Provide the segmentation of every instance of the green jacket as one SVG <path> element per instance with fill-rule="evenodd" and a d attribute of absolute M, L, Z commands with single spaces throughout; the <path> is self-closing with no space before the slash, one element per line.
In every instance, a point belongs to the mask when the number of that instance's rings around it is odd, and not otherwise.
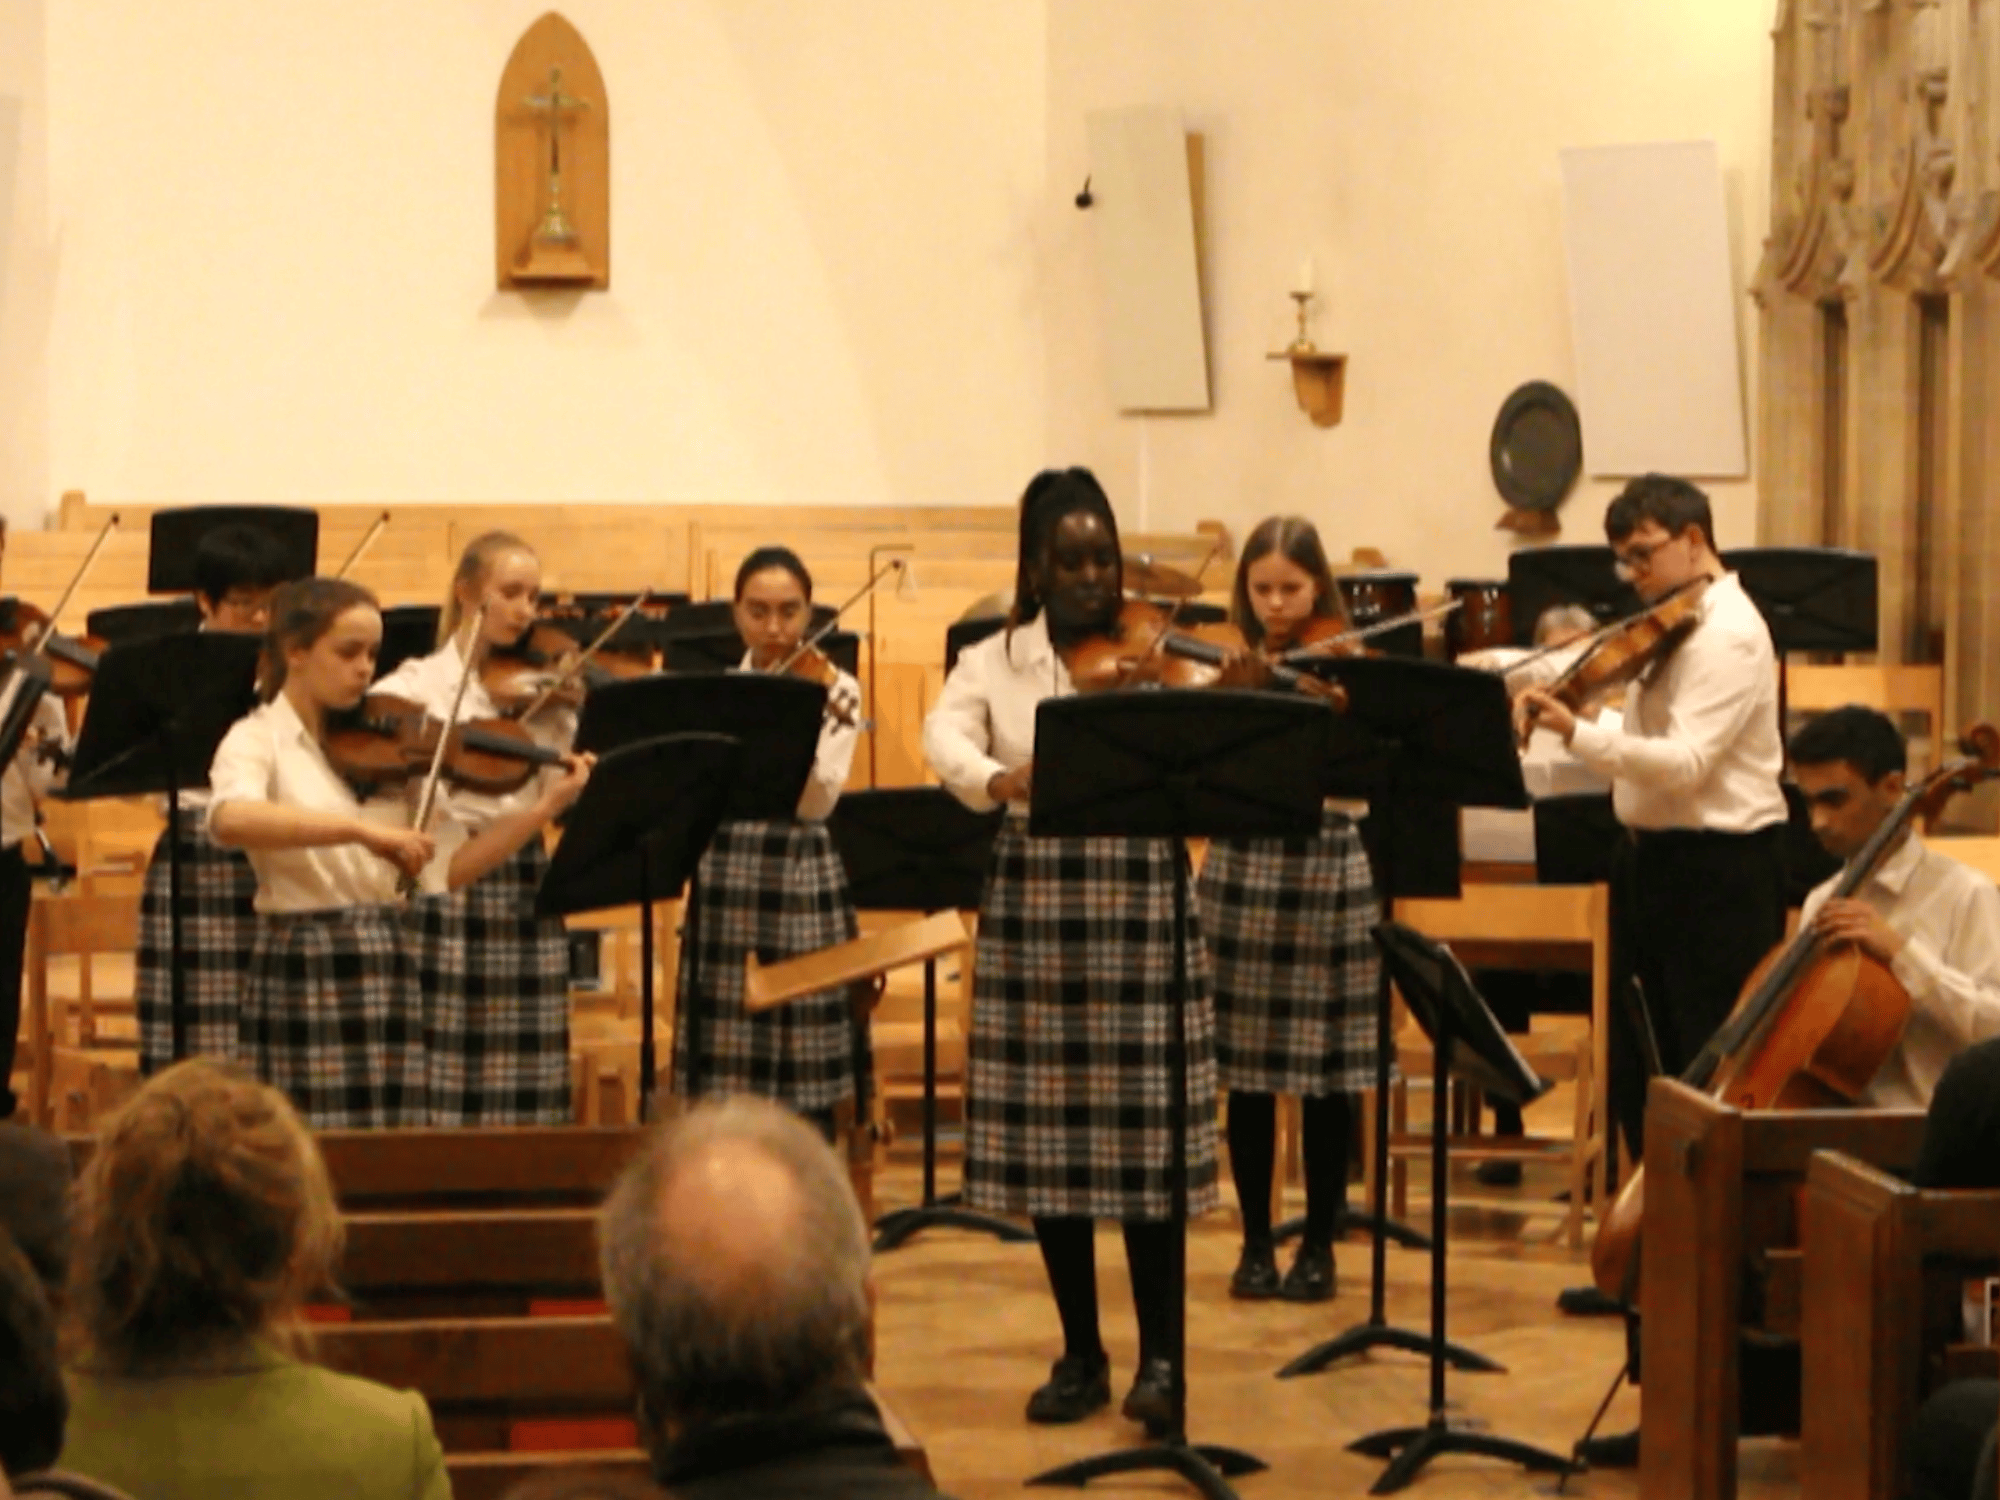
<path fill-rule="evenodd" d="M 260 1343 L 227 1360 L 206 1362 L 198 1371 L 132 1378 L 73 1369 L 67 1373 L 72 1407 L 59 1468 L 89 1476 L 145 1500 L 448 1500 L 451 1489 L 428 1407 L 419 1393 L 400 1391 L 300 1362 Z"/>

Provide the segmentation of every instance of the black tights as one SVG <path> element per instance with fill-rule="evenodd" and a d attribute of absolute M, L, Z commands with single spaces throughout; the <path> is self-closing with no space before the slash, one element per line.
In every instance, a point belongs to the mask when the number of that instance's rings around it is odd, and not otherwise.
<path fill-rule="evenodd" d="M 1099 1325 L 1094 1245 L 1094 1220 L 1081 1217 L 1036 1217 L 1033 1222 L 1063 1329 L 1066 1356 L 1096 1361 L 1104 1357 Z M 1128 1221 L 1122 1225 L 1139 1331 L 1140 1361 L 1166 1356 L 1171 1342 L 1173 1239 L 1183 1228 L 1169 1221 Z"/>
<path fill-rule="evenodd" d="M 1305 1241 L 1319 1247 L 1330 1247 L 1336 1232 L 1339 1211 L 1345 1205 L 1353 1102 L 1345 1093 L 1302 1098 L 1302 1137 L 1307 1205 Z M 1227 1134 L 1232 1174 L 1238 1196 L 1246 1244 L 1269 1245 L 1274 1237 L 1270 1211 L 1275 1157 L 1275 1097 L 1272 1093 L 1229 1091 Z"/>

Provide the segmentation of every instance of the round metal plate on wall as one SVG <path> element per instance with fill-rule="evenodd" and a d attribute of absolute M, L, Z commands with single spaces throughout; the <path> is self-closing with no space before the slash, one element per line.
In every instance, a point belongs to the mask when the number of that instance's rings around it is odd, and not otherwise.
<path fill-rule="evenodd" d="M 1530 534 L 1552 534 L 1560 528 L 1554 513 L 1574 485 L 1581 471 L 1581 432 L 1577 410 L 1564 392 L 1550 383 L 1538 381 L 1521 385 L 1505 399 L 1495 421 L 1488 454 L 1495 487 L 1511 507 L 1497 526 Z"/>

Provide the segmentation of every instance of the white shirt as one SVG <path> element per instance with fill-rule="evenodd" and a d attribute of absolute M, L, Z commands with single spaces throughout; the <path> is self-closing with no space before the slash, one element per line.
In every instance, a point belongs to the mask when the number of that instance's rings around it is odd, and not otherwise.
<path fill-rule="evenodd" d="M 427 656 L 408 659 L 373 685 L 369 691 L 416 702 L 441 723 L 451 715 L 464 669 L 464 659 L 454 639 Z M 469 833 L 476 834 L 504 815 L 531 805 L 543 792 L 543 778 L 560 775 L 559 767 L 542 767 L 518 790 L 502 795 L 474 792 L 440 784 L 440 806 Z M 523 726 L 538 745 L 566 752 L 574 742 L 577 716 L 569 709 L 550 704 Z M 503 717 L 485 686 L 476 675 L 467 684 L 456 722 Z"/>
<path fill-rule="evenodd" d="M 1049 637 L 1045 613 L 1010 633 L 1004 629 L 963 650 L 926 719 L 922 738 L 926 759 L 947 789 L 974 811 L 986 812 L 998 805 L 986 790 L 993 777 L 1033 759 L 1037 707 L 1044 699 L 1067 695 L 1073 690 L 1069 674 Z M 1026 813 L 1025 804 L 1015 804 L 1015 811 Z"/>
<path fill-rule="evenodd" d="M 237 722 L 219 745 L 210 770 L 210 820 L 215 809 L 232 802 L 264 802 L 319 812 L 344 814 L 393 827 L 408 827 L 408 814 L 401 798 L 378 798 L 362 804 L 345 781 L 332 769 L 317 738 L 309 731 L 283 693 Z M 356 843 L 318 847 L 244 850 L 259 882 L 254 904 L 259 912 L 288 913 L 390 903 L 397 898 L 398 872 L 393 865 Z M 423 885 L 428 890 L 443 888 L 428 870 Z"/>
<path fill-rule="evenodd" d="M 859 721 L 842 724 L 830 713 L 823 718 L 811 771 L 795 812 L 799 820 L 822 821 L 829 817 L 848 781 L 858 739 Z M 857 679 L 836 667 L 837 681 L 828 691 L 830 702 L 839 699 L 853 706 L 857 717 L 861 698 Z M 746 653 L 739 665 L 739 671 L 754 672 L 753 653 Z"/>
<path fill-rule="evenodd" d="M 2000 1035 L 2000 891 L 1990 879 L 1946 855 L 1927 848 L 1913 832 L 1856 893 L 1907 940 L 1890 967 L 1913 1001 L 1904 1034 L 1859 1103 L 1869 1107 L 1928 1107 L 1940 1075 L 1953 1056 L 1973 1043 Z M 1842 876 L 1835 875 L 1808 894 L 1800 913 L 1801 929 L 1810 924 Z"/>
<path fill-rule="evenodd" d="M 69 749 L 72 743 L 62 702 L 52 695 L 44 694 L 36 704 L 19 751 L 0 774 L 0 848 L 13 848 L 35 833 L 38 799 L 54 785 L 60 774 L 51 763 L 38 754 L 30 742 L 38 731 L 51 743 Z"/>
<path fill-rule="evenodd" d="M 1747 834 L 1786 820 L 1787 810 L 1779 781 L 1782 765 L 1775 656 L 1768 628 L 1733 572 L 1710 583 L 1696 609 L 1699 623 L 1650 677 L 1627 688 L 1621 731 L 1580 720 L 1570 745 L 1578 760 L 1612 778 L 1616 813 L 1626 827 L 1645 830 L 1686 829 Z"/>

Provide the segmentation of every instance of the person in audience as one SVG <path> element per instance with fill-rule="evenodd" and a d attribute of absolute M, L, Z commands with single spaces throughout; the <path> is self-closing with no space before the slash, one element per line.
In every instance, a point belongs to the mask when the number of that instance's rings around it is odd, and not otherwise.
<path fill-rule="evenodd" d="M 0 1472 L 14 1477 L 49 1468 L 63 1449 L 68 1403 L 58 1356 L 56 1319 L 38 1272 L 10 1234 L 0 1228 Z"/>
<path fill-rule="evenodd" d="M 287 1098 L 230 1064 L 199 1058 L 169 1067 L 103 1121 L 96 1150 L 80 1178 L 68 1310 L 75 1351 L 69 1371 L 71 1415 L 61 1466 L 151 1500 L 347 1500 L 356 1496 L 450 1500 L 441 1450 L 423 1398 L 307 1364 L 300 1312 L 306 1298 L 331 1286 L 343 1238 L 341 1222 L 320 1152 Z"/>
<path fill-rule="evenodd" d="M 771 1495 L 909 1497 L 933 1495 L 932 1487 L 901 1463 L 864 1384 L 870 1356 L 873 1305 L 868 1232 L 841 1162 L 810 1124 L 771 1100 L 743 1095 L 697 1104 L 653 1129 L 607 1198 L 599 1224 L 604 1291 L 638 1378 L 642 1428 L 658 1482 L 682 1500 L 744 1500 Z"/>
<path fill-rule="evenodd" d="M 1359 804 L 1328 802 L 1318 828 L 1299 838 L 1219 839 L 1211 841 L 1197 887 L 1215 981 L 1216 1044 L 1221 1083 L 1227 1091 L 1227 1135 L 1244 1239 L 1229 1291 L 1237 1299 L 1326 1300 L 1336 1292 L 1333 1246 L 1346 1196 L 1354 1097 L 1375 1086 L 1379 960 L 1371 934 L 1380 912 L 1369 861 L 1356 826 Z M 1293 646 L 1309 620 L 1346 618 L 1318 530 L 1304 518 L 1272 516 L 1253 529 L 1244 543 L 1232 592 L 1232 620 L 1252 648 L 1271 654 Z M 1307 1214 L 1298 1253 L 1281 1281 L 1276 1267 L 1271 1213 L 1276 1096 L 1300 1097 Z"/>
<path fill-rule="evenodd" d="M 32 1126 L 19 1125 L 0 1130 L 0 1229 L 7 1232 L 27 1258 L 52 1298 L 59 1298 L 67 1279 L 70 1249 L 69 1199 L 72 1171 L 69 1150 L 60 1137 Z"/>
<path fill-rule="evenodd" d="M 177 852 L 182 906 L 182 946 L 180 951 L 187 1055 L 235 1056 L 241 990 L 255 936 L 256 877 L 243 852 L 219 846 L 206 831 L 207 790 L 195 789 L 179 793 L 179 824 L 161 832 L 148 863 L 141 896 L 139 943 L 135 961 L 135 1006 L 138 1022 L 140 1072 L 148 1077 L 173 1061 L 172 992 L 173 959 L 170 890 L 171 858 Z M 201 537 L 194 557 L 195 597 L 204 631 L 259 636 L 267 630 L 272 595 L 286 579 L 285 550 L 268 530 L 246 524 L 219 526 Z"/>
<path fill-rule="evenodd" d="M 39 800 L 62 779 L 61 767 L 72 742 L 60 700 L 44 695 L 35 704 L 17 751 L 0 771 L 0 1121 L 12 1116 L 19 1103 L 10 1086 L 21 1016 L 21 994 L 32 893 L 30 867 L 22 848 L 26 841 L 39 835 Z M 7 536 L 6 520 L 0 516 L 0 559 L 4 559 Z"/>
<path fill-rule="evenodd" d="M 746 959 L 753 955 L 767 962 L 834 946 L 858 935 L 858 920 L 846 873 L 826 824 L 846 783 L 857 743 L 859 688 L 853 676 L 836 668 L 806 784 L 791 818 L 723 821 L 700 861 L 692 898 L 698 909 L 698 942 L 682 945 L 679 971 L 684 1006 L 699 1007 L 699 1023 L 674 1029 L 674 1088 L 686 1096 L 750 1094 L 776 1099 L 814 1120 L 831 1139 L 836 1107 L 857 1096 L 857 1079 L 869 1067 L 866 1028 L 857 1024 L 853 991 L 842 985 L 817 991 L 766 1012 L 750 1013 L 743 1005 Z M 750 552 L 738 567 L 733 594 L 733 621 L 747 648 L 738 670 L 769 673 L 782 667 L 800 645 L 812 617 L 812 579 L 802 560 L 788 548 L 767 545 Z M 690 1056 L 689 1040 L 698 1033 L 699 1056 Z"/>
<path fill-rule="evenodd" d="M 568 941 L 561 919 L 536 915 L 535 899 L 549 861 L 541 829 L 579 794 L 591 757 L 571 758 L 564 766 L 543 766 L 516 792 L 491 796 L 460 789 L 450 792 L 450 816 L 469 831 L 530 822 L 513 855 L 464 888 L 423 900 L 414 909 L 424 1016 L 428 1116 L 433 1126 L 564 1124 L 571 1120 Z M 473 539 L 463 552 L 440 616 L 439 647 L 430 655 L 405 661 L 370 690 L 420 703 L 437 721 L 496 718 L 502 712 L 476 670 L 466 678 L 467 660 L 520 641 L 535 626 L 541 593 L 541 564 L 533 549 L 513 533 L 492 530 Z M 567 753 L 575 737 L 575 710 L 552 701 L 523 726 L 543 747 Z M 563 784 L 572 771 L 580 776 L 574 789 Z"/>

